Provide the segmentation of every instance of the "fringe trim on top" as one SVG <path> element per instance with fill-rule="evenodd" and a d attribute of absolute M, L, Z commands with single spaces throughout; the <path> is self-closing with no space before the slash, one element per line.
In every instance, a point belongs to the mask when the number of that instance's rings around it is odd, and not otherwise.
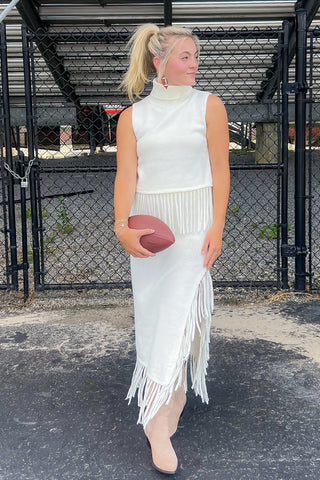
<path fill-rule="evenodd" d="M 211 317 L 213 310 L 213 290 L 211 277 L 209 272 L 206 272 L 199 285 L 195 294 L 187 319 L 183 338 L 175 370 L 172 376 L 172 379 L 168 385 L 162 385 L 152 380 L 148 375 L 147 368 L 137 359 L 136 365 L 133 373 L 131 385 L 126 398 L 130 403 L 138 389 L 138 405 L 140 408 L 137 424 L 141 423 L 145 429 L 147 424 L 154 416 L 162 405 L 170 403 L 173 391 L 178 389 L 182 382 L 183 364 L 190 359 L 190 371 L 193 389 L 196 395 L 200 395 L 203 402 L 209 403 L 205 379 L 209 357 L 209 350 Z M 196 337 L 197 333 L 199 340 L 199 351 L 195 357 L 191 352 L 192 344 Z M 184 390 L 187 391 L 187 376 L 186 374 L 184 385 Z"/>
<path fill-rule="evenodd" d="M 212 186 L 185 191 L 158 193 L 136 193 L 133 208 L 132 214 L 136 213 L 143 214 L 152 215 L 159 218 L 163 221 L 173 230 L 175 234 L 183 234 L 194 233 L 207 230 L 208 226 L 212 223 L 213 213 Z"/>

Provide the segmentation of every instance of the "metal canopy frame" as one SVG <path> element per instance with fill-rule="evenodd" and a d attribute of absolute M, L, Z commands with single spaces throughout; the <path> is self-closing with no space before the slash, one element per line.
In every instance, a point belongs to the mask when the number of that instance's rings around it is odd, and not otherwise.
<path fill-rule="evenodd" d="M 65 69 L 62 60 L 57 53 L 56 49 L 56 45 L 53 40 L 48 38 L 44 35 L 42 38 L 37 40 L 37 45 L 54 79 L 62 94 L 68 102 L 71 102 L 75 105 L 80 108 L 80 100 L 75 92 L 74 87 L 69 80 L 69 74 Z M 21 0 L 17 5 L 18 10 L 27 27 L 34 31 L 39 30 L 46 31 L 47 27 L 41 19 L 35 6 L 35 2 L 31 0 Z"/>
<path fill-rule="evenodd" d="M 277 83 L 276 72 L 278 71 L 280 59 L 275 56 L 273 62 L 273 67 L 269 69 L 267 74 L 269 78 L 262 85 L 262 89 L 257 95 L 257 101 L 262 102 L 266 101 L 271 98 L 272 98 L 275 93 L 277 87 Z M 301 9 L 305 9 L 307 12 L 307 27 L 309 27 L 316 15 L 320 6 L 320 0 L 300 0 L 296 2 L 296 10 Z M 295 55 L 296 47 L 295 19 L 289 20 L 289 31 L 288 54 L 288 60 L 290 65 Z"/>
<path fill-rule="evenodd" d="M 295 10 L 299 8 L 307 9 L 307 21 L 309 26 L 315 17 L 320 6 L 320 0 L 299 0 L 295 2 L 291 0 L 249 0 L 241 1 L 235 0 L 225 1 L 177 1 L 167 0 L 151 2 L 147 0 L 141 0 L 137 2 L 121 0 L 110 2 L 106 0 L 70 0 L 66 2 L 56 2 L 52 0 L 20 0 L 16 8 L 29 29 L 44 32 L 36 41 L 40 52 L 64 98 L 78 107 L 80 106 L 80 99 L 70 78 L 68 69 L 59 51 L 59 46 L 57 38 L 46 38 L 46 34 L 52 26 L 66 24 L 77 25 L 82 11 L 89 9 L 100 12 L 100 14 L 86 19 L 87 23 L 96 22 L 98 17 L 100 25 L 123 24 L 123 13 L 128 12 L 125 16 L 128 25 L 137 23 L 145 10 L 146 14 L 145 21 L 156 21 L 165 25 L 176 24 L 180 22 L 189 23 L 189 27 L 195 27 L 199 19 L 207 19 L 208 23 L 214 19 L 223 22 L 232 19 L 247 19 L 249 30 L 252 18 L 267 19 L 278 19 L 280 28 L 282 20 L 288 21 L 290 25 L 289 32 L 289 63 L 291 63 L 295 53 Z M 276 88 L 276 77 L 279 66 L 279 59 L 275 53 L 265 72 L 265 78 L 261 83 L 261 89 L 256 95 L 256 100 L 260 103 L 268 103 L 273 98 Z M 68 13 L 67 18 L 63 21 L 63 7 Z M 47 13 L 57 11 L 56 17 Z M 74 12 L 74 22 L 72 18 L 72 12 Z M 78 24 L 81 30 L 81 20 Z M 136 16 L 132 12 L 136 11 Z"/>
<path fill-rule="evenodd" d="M 39 8 L 42 2 L 29 0 L 20 0 L 16 7 L 28 28 L 33 31 L 43 31 L 44 35 L 37 37 L 36 43 L 54 79 L 62 94 L 68 102 L 71 102 L 80 109 L 80 98 L 76 93 L 73 85 L 69 80 L 69 73 L 64 67 L 62 58 L 57 54 L 57 46 L 53 39 L 49 39 L 45 33 L 48 28 L 48 24 L 41 19 L 39 13 Z M 172 25 L 172 0 L 163 0 L 163 19 L 165 25 Z M 102 7 L 106 6 L 108 2 L 105 0 L 96 0 L 97 4 Z"/>

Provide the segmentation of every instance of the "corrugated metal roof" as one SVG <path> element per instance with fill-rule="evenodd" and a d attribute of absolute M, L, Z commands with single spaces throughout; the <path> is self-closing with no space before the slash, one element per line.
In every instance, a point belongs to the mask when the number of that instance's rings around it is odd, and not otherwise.
<path fill-rule="evenodd" d="M 137 23 L 151 21 L 163 23 L 163 2 L 138 1 L 140 2 L 116 1 L 107 3 L 100 0 L 82 1 L 63 1 L 35 1 L 31 2 L 37 7 L 41 20 L 51 25 L 65 23 L 79 24 L 100 23 Z M 207 23 L 217 21 L 221 22 L 240 21 L 250 22 L 273 21 L 281 21 L 286 18 L 292 18 L 295 14 L 295 0 L 262 0 L 258 1 L 252 0 L 240 1 L 227 0 L 223 1 L 172 1 L 172 12 L 173 22 L 202 22 Z M 17 20 L 16 8 L 7 18 L 8 23 Z M 0 10 L 2 10 L 8 2 L 2 2 L 0 6 Z"/>
<path fill-rule="evenodd" d="M 56 23 L 87 23 L 96 22 L 100 23 L 107 22 L 135 23 L 139 21 L 156 21 L 161 22 L 163 18 L 163 2 L 113 2 L 103 7 L 96 1 L 86 2 L 41 2 L 39 9 L 40 17 L 51 24 Z M 186 22 L 191 21 L 196 22 L 203 21 L 207 22 L 216 20 L 245 19 L 283 19 L 295 16 L 294 1 L 290 0 L 281 1 L 275 0 L 267 1 L 246 1 L 176 2 L 172 2 L 172 16 L 174 22 Z"/>
<path fill-rule="evenodd" d="M 285 19 L 292 19 L 295 15 L 295 7 L 298 2 L 291 0 L 247 0 L 243 1 L 229 0 L 219 1 L 172 1 L 172 22 L 192 25 L 197 24 L 216 24 L 228 26 L 233 25 L 245 25 L 250 28 L 255 25 L 264 26 L 268 25 L 273 26 L 278 25 Z M 131 23 L 136 24 L 149 21 L 161 24 L 164 18 L 164 2 L 158 1 L 153 2 L 141 0 L 137 2 L 127 1 L 119 1 L 108 2 L 104 0 L 70 1 L 54 1 L 28 0 L 36 8 L 42 21 L 47 25 L 68 24 L 86 25 L 91 24 L 108 24 Z M 20 22 L 21 18 L 15 6 L 6 19 L 7 24 Z M 9 1 L 0 3 L 0 12 L 4 10 Z M 314 19 L 320 20 L 319 11 Z"/>

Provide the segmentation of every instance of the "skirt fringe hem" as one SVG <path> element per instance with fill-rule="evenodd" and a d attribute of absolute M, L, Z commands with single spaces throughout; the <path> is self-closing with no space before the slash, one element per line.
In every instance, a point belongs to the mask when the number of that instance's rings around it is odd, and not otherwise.
<path fill-rule="evenodd" d="M 138 389 L 138 405 L 140 408 L 137 424 L 141 423 L 145 429 L 147 424 L 155 415 L 161 406 L 170 402 L 173 392 L 181 386 L 182 382 L 183 365 L 189 362 L 192 387 L 196 395 L 200 395 L 203 402 L 208 403 L 209 401 L 205 380 L 209 357 L 210 330 L 211 324 L 211 316 L 214 308 L 213 301 L 213 291 L 210 273 L 206 272 L 197 287 L 188 315 L 175 370 L 169 383 L 165 385 L 160 384 L 149 377 L 147 368 L 138 358 L 133 373 L 131 385 L 126 398 L 130 403 Z M 199 347 L 197 355 L 192 352 L 192 344 L 195 339 L 196 333 L 199 339 Z M 184 390 L 187 391 L 187 375 L 185 375 Z"/>
<path fill-rule="evenodd" d="M 133 208 L 131 214 L 138 213 L 152 215 L 161 219 L 173 230 L 175 235 L 183 235 L 207 230 L 212 220 L 213 212 L 212 187 L 209 186 L 197 188 L 189 191 L 182 191 L 157 194 L 152 194 L 136 193 Z"/>

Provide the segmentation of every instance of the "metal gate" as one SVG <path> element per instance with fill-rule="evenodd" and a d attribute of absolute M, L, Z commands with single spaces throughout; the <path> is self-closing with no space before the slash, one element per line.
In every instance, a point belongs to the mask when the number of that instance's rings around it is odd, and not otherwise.
<path fill-rule="evenodd" d="M 58 31 L 30 32 L 23 28 L 25 119 L 10 121 L 5 103 L 9 96 L 3 81 L 1 121 L 5 142 L 1 147 L 1 165 L 4 244 L 6 281 L 2 288 L 18 288 L 21 269 L 26 297 L 28 293 L 28 278 L 36 289 L 117 287 L 130 284 L 129 261 L 113 235 L 112 201 L 115 170 L 114 133 L 119 112 L 128 104 L 117 88 L 117 83 L 127 64 L 124 46 L 131 34 L 130 29 L 99 28 L 73 31 L 61 27 Z M 286 29 L 223 30 L 206 27 L 194 29 L 202 44 L 202 58 L 196 87 L 208 90 L 220 96 L 227 106 L 233 148 L 230 153 L 232 186 L 228 211 L 223 253 L 211 271 L 215 286 L 288 286 L 288 246 L 292 227 L 288 222 L 288 160 L 285 137 L 288 126 L 288 96 L 284 89 L 288 70 L 287 59 L 288 49 Z M 28 187 L 24 188 L 4 167 L 5 162 L 13 172 L 23 177 L 31 159 L 32 164 Z M 5 53 L 6 41 L 1 36 L 1 48 Z M 5 78 L 5 59 L 3 59 L 1 76 Z M 15 245 L 15 237 L 21 238 L 19 245 Z M 86 75 L 80 75 L 87 63 Z M 14 145 L 14 157 L 10 153 Z M 20 139 L 25 134 L 25 143 Z"/>
<path fill-rule="evenodd" d="M 22 268 L 22 264 L 18 264 L 17 238 L 16 219 L 16 209 L 22 198 L 19 193 L 14 184 L 14 179 L 5 168 L 5 164 L 9 168 L 13 168 L 12 150 L 10 112 L 8 69 L 6 34 L 6 30 L 4 25 L 0 23 L 1 72 L 1 89 L 0 112 L 1 142 L 1 194 L 2 214 L 0 218 L 1 222 L 1 227 L 4 237 L 1 247 L 2 266 L 6 279 L 0 287 L 10 288 L 18 290 L 18 269 Z"/>

